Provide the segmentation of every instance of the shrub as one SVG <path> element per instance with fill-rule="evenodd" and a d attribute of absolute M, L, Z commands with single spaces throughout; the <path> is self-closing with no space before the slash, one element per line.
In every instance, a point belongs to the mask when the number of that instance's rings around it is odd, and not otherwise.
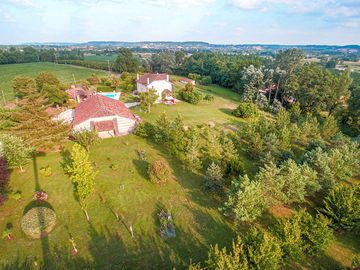
<path fill-rule="evenodd" d="M 336 229 L 352 230 L 356 227 L 360 226 L 360 187 L 338 186 L 337 185 L 323 201 L 323 207 L 320 211 L 325 215 L 331 220 L 331 226 Z"/>
<path fill-rule="evenodd" d="M 256 105 L 252 103 L 241 102 L 238 107 L 232 112 L 234 116 L 244 118 L 255 117 L 259 115 L 259 111 Z"/>
<path fill-rule="evenodd" d="M 48 198 L 48 194 L 46 192 L 40 191 L 36 191 L 34 194 L 33 199 L 37 201 L 46 201 Z"/>
<path fill-rule="evenodd" d="M 39 173 L 40 171 L 40 175 L 44 177 L 48 177 L 52 175 L 52 169 L 50 165 L 48 165 L 48 166 L 40 168 Z"/>
<path fill-rule="evenodd" d="M 155 127 L 153 124 L 146 122 L 141 122 L 141 123 L 137 125 L 133 133 L 138 136 L 143 137 L 148 137 L 152 138 L 155 133 Z"/>
<path fill-rule="evenodd" d="M 180 91 L 179 95 L 181 99 L 187 102 L 195 105 L 199 103 L 203 98 L 203 96 L 199 91 L 195 90 L 190 92 L 184 91 Z"/>
<path fill-rule="evenodd" d="M 44 207 L 34 207 L 27 212 L 21 219 L 21 227 L 24 233 L 28 236 L 36 239 L 47 236 L 54 228 L 56 224 L 56 214 L 52 209 Z"/>
<path fill-rule="evenodd" d="M 87 152 L 89 152 L 91 147 L 95 145 L 99 142 L 99 139 L 98 134 L 96 130 L 81 130 L 83 131 L 78 131 L 73 134 L 75 141 L 83 147 L 84 147 Z"/>
<path fill-rule="evenodd" d="M 210 76 L 203 76 L 199 81 L 199 83 L 203 85 L 207 85 L 212 84 L 212 80 Z"/>
<path fill-rule="evenodd" d="M 161 184 L 167 182 L 171 177 L 171 171 L 169 166 L 165 160 L 159 159 L 160 160 L 156 160 L 151 163 L 148 170 L 148 175 L 150 179 L 150 181 L 157 184 Z"/>
<path fill-rule="evenodd" d="M 231 181 L 240 178 L 238 177 L 244 175 L 245 170 L 244 169 L 243 163 L 240 159 L 236 158 L 232 158 L 228 163 L 226 167 L 225 173 L 225 177 Z"/>
<path fill-rule="evenodd" d="M 210 94 L 206 94 L 203 99 L 206 101 L 210 101 L 209 102 L 214 100 L 214 96 Z"/>

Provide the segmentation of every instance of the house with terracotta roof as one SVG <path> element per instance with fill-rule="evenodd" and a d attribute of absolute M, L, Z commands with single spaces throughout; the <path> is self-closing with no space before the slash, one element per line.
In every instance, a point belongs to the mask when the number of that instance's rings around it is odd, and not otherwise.
<path fill-rule="evenodd" d="M 194 82 L 196 81 L 185 77 L 181 77 L 179 81 L 184 84 L 188 84 L 189 83 L 193 85 L 195 85 L 196 82 Z"/>
<path fill-rule="evenodd" d="M 137 119 L 122 102 L 99 94 L 96 94 L 89 97 L 84 101 L 80 103 L 75 107 L 72 125 L 74 131 L 91 130 L 95 129 L 101 138 L 105 138 L 124 135 L 131 133 L 134 129 L 137 123 Z"/>
<path fill-rule="evenodd" d="M 72 99 L 79 103 L 85 100 L 92 95 L 92 91 L 80 85 L 72 85 L 68 90 L 67 88 L 66 92 L 70 99 Z"/>
<path fill-rule="evenodd" d="M 137 87 L 137 93 L 146 92 L 150 89 L 152 89 L 156 90 L 158 97 L 159 95 L 158 101 L 161 101 L 163 96 L 167 96 L 171 95 L 173 88 L 173 86 L 169 79 L 169 75 L 165 73 L 146 73 L 142 75 L 137 75 L 137 81 L 136 79 Z"/>

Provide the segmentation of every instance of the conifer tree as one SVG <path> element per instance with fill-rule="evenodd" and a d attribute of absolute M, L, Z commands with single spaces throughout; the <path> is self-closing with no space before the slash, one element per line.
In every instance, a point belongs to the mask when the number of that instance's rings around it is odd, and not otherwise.
<path fill-rule="evenodd" d="M 340 185 L 335 187 L 323 201 L 323 206 L 320 211 L 325 215 L 331 220 L 331 226 L 336 229 L 351 230 L 355 228 L 360 228 L 360 187 L 358 186 L 353 187 L 349 186 L 344 186 Z"/>
<path fill-rule="evenodd" d="M 33 94 L 37 92 L 35 83 L 33 79 L 29 77 L 19 76 L 17 76 L 12 82 L 12 87 L 15 93 L 18 98 L 23 98 L 26 96 Z"/>
<path fill-rule="evenodd" d="M 278 269 L 281 263 L 283 254 L 280 245 L 279 240 L 265 230 L 254 227 L 253 226 L 247 234 L 244 240 L 245 251 L 246 251 L 248 257 L 248 261 L 250 269 L 260 269 L 258 270 L 267 269 Z"/>
<path fill-rule="evenodd" d="M 228 199 L 224 206 L 223 210 L 226 215 L 234 215 L 235 218 L 240 221 L 249 222 L 253 221 L 257 218 L 262 214 L 266 207 L 266 203 L 264 199 L 261 184 L 257 181 L 251 181 L 246 174 L 245 176 L 236 181 L 233 181 L 230 190 L 228 194 Z"/>
<path fill-rule="evenodd" d="M 242 239 L 239 237 L 232 242 L 231 250 L 227 251 L 226 247 L 220 249 L 217 244 L 211 247 L 208 253 L 208 258 L 206 262 L 208 269 L 223 270 L 239 270 L 237 269 L 245 270 L 249 269 L 247 258 L 245 253 L 244 246 Z"/>
<path fill-rule="evenodd" d="M 65 165 L 65 171 L 69 174 L 73 184 L 74 191 L 75 197 L 78 201 L 81 207 L 85 214 L 88 221 L 90 220 L 87 210 L 87 206 L 89 197 L 92 193 L 94 189 L 95 182 L 95 178 L 97 174 L 92 165 L 89 159 L 89 155 L 83 147 L 76 143 L 75 143 L 72 148 L 70 156 L 70 162 Z"/>
<path fill-rule="evenodd" d="M 14 127 L 12 129 L 15 134 L 23 139 L 26 144 L 37 149 L 50 149 L 59 144 L 68 136 L 70 127 L 58 121 L 51 120 L 51 116 L 46 110 L 45 102 L 44 98 L 39 95 L 30 95 L 19 102 L 19 109 L 14 112 L 13 116 L 15 123 Z"/>

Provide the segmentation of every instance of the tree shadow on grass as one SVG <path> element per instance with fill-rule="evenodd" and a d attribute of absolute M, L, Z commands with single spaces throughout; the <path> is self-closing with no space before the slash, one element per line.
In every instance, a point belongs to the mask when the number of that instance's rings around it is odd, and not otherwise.
<path fill-rule="evenodd" d="M 133 159 L 133 163 L 135 167 L 138 172 L 143 178 L 148 179 L 148 173 L 149 162 L 145 160 L 143 160 Z"/>

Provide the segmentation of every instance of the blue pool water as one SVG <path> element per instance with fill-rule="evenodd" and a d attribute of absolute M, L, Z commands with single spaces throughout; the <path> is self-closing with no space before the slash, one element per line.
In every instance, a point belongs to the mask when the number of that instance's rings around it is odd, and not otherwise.
<path fill-rule="evenodd" d="M 101 95 L 117 100 L 119 100 L 120 94 L 121 93 L 100 93 Z"/>

